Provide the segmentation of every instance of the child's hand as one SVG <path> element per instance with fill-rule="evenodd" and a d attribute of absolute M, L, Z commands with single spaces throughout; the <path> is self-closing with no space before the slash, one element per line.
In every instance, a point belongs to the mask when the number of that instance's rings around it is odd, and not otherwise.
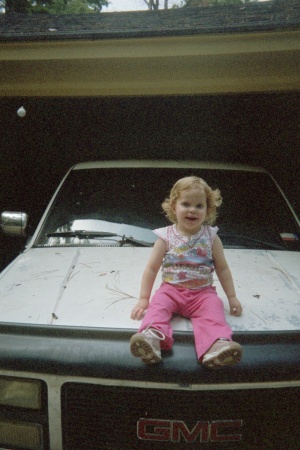
<path fill-rule="evenodd" d="M 136 320 L 141 320 L 143 316 L 145 311 L 148 307 L 149 305 L 149 301 L 146 299 L 140 299 L 138 303 L 136 305 L 132 310 L 131 315 L 131 319 Z"/>
<path fill-rule="evenodd" d="M 241 304 L 239 300 L 235 297 L 231 297 L 229 300 L 230 310 L 230 314 L 236 316 L 241 316 L 243 309 Z"/>

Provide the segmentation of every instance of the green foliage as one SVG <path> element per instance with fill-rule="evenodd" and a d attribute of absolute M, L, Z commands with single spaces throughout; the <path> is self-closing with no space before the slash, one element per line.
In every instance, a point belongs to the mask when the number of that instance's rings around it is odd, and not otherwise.
<path fill-rule="evenodd" d="M 259 0 L 181 0 L 178 6 L 181 7 L 186 6 L 190 7 L 195 6 L 213 6 L 217 5 L 234 4 L 240 4 L 244 3 L 255 2 Z"/>
<path fill-rule="evenodd" d="M 109 0 L 0 0 L 0 9 L 5 10 L 6 12 L 29 13 L 63 14 L 74 14 L 99 13 L 103 7 L 108 6 L 110 2 Z M 172 8 L 177 8 L 197 6 L 210 6 L 226 4 L 237 4 L 255 2 L 259 0 L 179 0 L 173 3 Z M 149 10 L 157 10 L 162 7 L 166 9 L 170 8 L 168 0 L 143 0 L 146 4 Z"/>
<path fill-rule="evenodd" d="M 12 12 L 27 13 L 29 9 L 29 0 L 5 0 L 4 3 L 5 11 L 8 12 Z"/>
<path fill-rule="evenodd" d="M 99 13 L 102 9 L 103 6 L 108 6 L 110 2 L 107 0 L 6 0 L 5 7 L 6 12 L 31 13 L 61 14 L 74 14 L 95 13 Z"/>

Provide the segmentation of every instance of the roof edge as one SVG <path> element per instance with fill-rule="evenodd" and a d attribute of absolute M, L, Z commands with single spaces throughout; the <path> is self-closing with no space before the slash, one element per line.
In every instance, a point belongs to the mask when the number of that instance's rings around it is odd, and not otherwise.
<path fill-rule="evenodd" d="M 82 15 L 78 14 L 53 15 L 37 14 L 26 15 L 13 13 L 0 15 L 0 42 L 31 41 L 78 40 L 82 39 L 101 40 L 110 39 L 192 35 L 197 34 L 270 31 L 277 30 L 300 29 L 300 2 L 293 0 L 275 0 L 258 3 L 249 3 L 241 5 L 221 5 L 206 7 L 195 7 L 155 11 L 145 11 L 119 12 Z"/>

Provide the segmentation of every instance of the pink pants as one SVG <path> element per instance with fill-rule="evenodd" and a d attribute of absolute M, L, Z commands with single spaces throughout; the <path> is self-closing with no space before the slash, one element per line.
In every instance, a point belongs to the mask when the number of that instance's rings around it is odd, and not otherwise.
<path fill-rule="evenodd" d="M 166 337 L 164 341 L 161 341 L 161 348 L 165 350 L 171 350 L 173 343 L 173 331 L 170 323 L 172 318 L 173 314 L 178 314 L 191 320 L 194 333 L 196 351 L 199 361 L 206 352 L 217 339 L 224 338 L 231 340 L 232 336 L 232 331 L 226 321 L 224 311 L 224 306 L 222 300 L 218 297 L 215 287 L 211 286 L 196 290 L 176 287 L 165 282 L 155 293 L 150 303 L 139 330 L 139 333 L 150 325 L 163 333 Z"/>

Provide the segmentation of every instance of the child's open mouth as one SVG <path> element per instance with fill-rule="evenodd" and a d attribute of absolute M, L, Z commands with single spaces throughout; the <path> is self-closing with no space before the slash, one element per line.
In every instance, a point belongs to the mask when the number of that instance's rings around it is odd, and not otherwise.
<path fill-rule="evenodd" d="M 186 217 L 187 220 L 192 222 L 197 220 L 197 218 L 195 217 Z"/>

